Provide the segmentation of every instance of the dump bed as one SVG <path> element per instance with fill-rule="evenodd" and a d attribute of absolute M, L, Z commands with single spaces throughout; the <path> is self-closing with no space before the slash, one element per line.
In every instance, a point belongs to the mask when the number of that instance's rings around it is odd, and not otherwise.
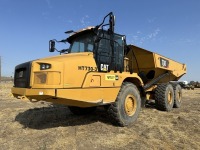
<path fill-rule="evenodd" d="M 180 79 L 185 73 L 186 75 L 186 65 L 175 61 L 158 54 L 141 48 L 137 47 L 133 45 L 129 45 L 129 50 L 126 56 L 128 58 L 129 62 L 129 69 L 133 71 L 134 72 L 138 73 L 139 76 L 143 79 L 144 83 L 147 83 L 156 78 L 168 72 L 169 72 L 169 75 L 159 80 L 158 83 L 165 83 L 171 81 L 176 81 Z"/>

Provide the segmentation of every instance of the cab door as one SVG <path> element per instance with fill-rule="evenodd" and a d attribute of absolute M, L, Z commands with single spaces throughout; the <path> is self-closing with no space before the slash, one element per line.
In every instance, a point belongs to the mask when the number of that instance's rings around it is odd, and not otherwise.
<path fill-rule="evenodd" d="M 124 48 L 124 41 L 123 36 L 115 34 L 113 35 L 109 35 L 105 33 L 104 32 L 103 36 L 96 46 L 97 48 L 95 55 L 96 62 L 98 67 L 98 71 L 101 72 L 109 72 L 112 70 L 116 72 L 118 71 L 122 72 L 124 69 Z M 111 37 L 112 36 L 114 37 Z"/>

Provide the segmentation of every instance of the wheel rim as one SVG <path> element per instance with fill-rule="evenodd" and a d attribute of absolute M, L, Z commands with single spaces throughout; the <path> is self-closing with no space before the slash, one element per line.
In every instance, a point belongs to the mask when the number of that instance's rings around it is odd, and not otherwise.
<path fill-rule="evenodd" d="M 180 103 L 181 99 L 181 92 L 179 90 L 177 93 L 177 99 Z"/>
<path fill-rule="evenodd" d="M 170 90 L 168 93 L 168 103 L 171 104 L 172 104 L 172 92 Z"/>
<path fill-rule="evenodd" d="M 134 96 L 129 94 L 126 98 L 125 101 L 125 111 L 128 116 L 133 116 L 135 114 L 137 106 L 137 102 L 135 97 Z"/>

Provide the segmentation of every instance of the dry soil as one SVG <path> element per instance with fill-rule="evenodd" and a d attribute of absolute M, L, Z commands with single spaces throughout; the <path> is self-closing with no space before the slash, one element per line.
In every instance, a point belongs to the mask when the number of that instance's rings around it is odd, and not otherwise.
<path fill-rule="evenodd" d="M 100 150 L 115 149 L 119 150 L 138 149 L 144 150 L 147 149 L 160 149 L 165 150 L 172 149 L 177 150 L 188 149 L 186 150 L 196 149 L 196 150 L 200 149 L 200 89 L 190 90 L 183 90 L 183 102 L 181 108 L 175 108 L 170 112 L 158 111 L 153 104 L 149 105 L 148 107 L 141 110 L 140 115 L 136 123 L 129 127 L 119 127 L 112 125 L 106 112 L 102 107 L 98 108 L 96 112 L 92 114 L 84 116 L 76 116 L 71 113 L 66 106 L 59 105 L 55 105 L 45 102 L 41 102 L 33 103 L 11 97 L 10 90 L 12 83 L 0 83 L 0 150 L 6 150 L 10 149 L 21 150 L 25 149 L 26 150 L 39 149 L 37 150 L 54 149 L 79 150 L 93 150 L 95 149 Z"/>

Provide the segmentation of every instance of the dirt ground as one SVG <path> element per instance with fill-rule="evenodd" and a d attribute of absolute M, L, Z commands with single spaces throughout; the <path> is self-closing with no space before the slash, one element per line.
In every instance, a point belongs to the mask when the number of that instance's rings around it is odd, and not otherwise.
<path fill-rule="evenodd" d="M 175 149 L 173 150 L 182 149 L 200 149 L 200 89 L 190 90 L 183 90 L 183 100 L 182 107 L 174 109 L 170 112 L 164 112 L 156 110 L 154 106 L 142 109 L 139 117 L 136 123 L 130 127 L 117 127 L 111 124 L 108 116 L 106 112 L 103 108 L 98 108 L 95 113 L 85 116 L 76 116 L 70 113 L 67 107 L 59 105 L 54 105 L 44 102 L 30 103 L 32 102 L 12 98 L 10 92 L 11 84 L 0 83 L 0 150 L 6 150 L 10 149 L 21 150 L 23 149 L 28 150 L 36 149 L 40 150 L 51 149 L 82 150 L 93 150 L 95 149 L 100 150 L 115 149 L 119 150 L 138 149 L 144 150 L 147 149 L 158 149 L 162 150 Z"/>

